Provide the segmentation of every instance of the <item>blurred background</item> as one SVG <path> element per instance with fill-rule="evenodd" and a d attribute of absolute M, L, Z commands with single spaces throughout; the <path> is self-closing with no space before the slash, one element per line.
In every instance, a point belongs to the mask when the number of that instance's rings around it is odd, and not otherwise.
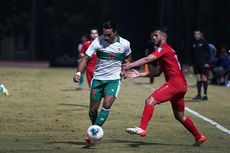
<path fill-rule="evenodd" d="M 224 45 L 229 47 L 230 41 L 230 14 L 228 9 L 230 8 L 230 1 L 226 0 L 141 0 L 51 0 L 0 0 L 0 61 L 45 61 L 49 62 L 50 66 L 75 66 L 77 62 L 78 50 L 78 46 L 81 36 L 88 33 L 88 29 L 93 26 L 98 27 L 100 30 L 104 21 L 111 19 L 118 23 L 118 33 L 123 37 L 130 41 L 133 52 L 133 58 L 136 59 L 143 57 L 147 41 L 150 39 L 150 34 L 154 27 L 161 25 L 167 25 L 169 28 L 169 41 L 176 51 L 182 64 L 191 64 L 191 53 L 193 37 L 193 30 L 199 28 L 204 31 L 206 39 L 214 44 L 217 49 Z"/>

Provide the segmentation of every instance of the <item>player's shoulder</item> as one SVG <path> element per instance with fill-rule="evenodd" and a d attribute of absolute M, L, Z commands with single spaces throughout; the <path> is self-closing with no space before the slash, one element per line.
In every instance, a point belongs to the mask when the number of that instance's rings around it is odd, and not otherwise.
<path fill-rule="evenodd" d="M 117 41 L 122 44 L 125 45 L 129 45 L 130 43 L 128 40 L 120 36 L 118 36 L 118 40 Z"/>
<path fill-rule="evenodd" d="M 173 48 L 168 44 L 163 44 L 163 45 L 157 48 L 156 51 L 159 53 L 164 53 L 162 54 L 168 53 L 175 52 Z"/>
<path fill-rule="evenodd" d="M 101 45 L 101 43 L 103 40 L 104 39 L 100 36 L 98 37 L 89 43 L 92 44 L 95 46 L 98 46 L 100 43 Z"/>
<path fill-rule="evenodd" d="M 84 42 L 83 46 L 87 46 L 91 44 L 91 43 L 90 39 L 89 41 Z"/>
<path fill-rule="evenodd" d="M 163 48 L 161 49 L 172 51 L 170 50 L 174 50 L 170 45 L 166 43 L 167 44 L 165 44 L 161 46 Z"/>
<path fill-rule="evenodd" d="M 158 52 L 168 50 L 169 48 L 168 44 L 164 44 L 160 46 L 156 49 Z"/>

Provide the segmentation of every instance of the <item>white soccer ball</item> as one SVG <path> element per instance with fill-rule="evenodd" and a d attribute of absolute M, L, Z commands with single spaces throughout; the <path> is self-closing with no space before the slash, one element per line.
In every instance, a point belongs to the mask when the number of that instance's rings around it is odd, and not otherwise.
<path fill-rule="evenodd" d="M 87 135 L 91 141 L 97 141 L 101 140 L 104 134 L 103 130 L 100 126 L 96 125 L 94 125 L 90 126 L 87 130 Z"/>

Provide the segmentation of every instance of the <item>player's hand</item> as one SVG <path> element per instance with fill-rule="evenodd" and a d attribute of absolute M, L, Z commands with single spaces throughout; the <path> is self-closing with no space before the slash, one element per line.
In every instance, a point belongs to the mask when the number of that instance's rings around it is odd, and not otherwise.
<path fill-rule="evenodd" d="M 81 76 L 81 72 L 77 72 L 73 77 L 73 81 L 75 82 L 79 82 Z"/>
<path fill-rule="evenodd" d="M 140 74 L 137 70 L 133 69 L 131 70 L 126 73 L 125 72 L 125 77 L 126 77 L 130 79 L 134 79 L 139 77 L 140 75 Z"/>
<path fill-rule="evenodd" d="M 121 78 L 126 79 L 125 73 L 126 75 L 126 70 L 122 69 L 120 75 Z"/>
<path fill-rule="evenodd" d="M 122 68 L 123 70 L 127 70 L 131 68 L 131 64 L 128 62 L 124 64 L 122 64 Z"/>

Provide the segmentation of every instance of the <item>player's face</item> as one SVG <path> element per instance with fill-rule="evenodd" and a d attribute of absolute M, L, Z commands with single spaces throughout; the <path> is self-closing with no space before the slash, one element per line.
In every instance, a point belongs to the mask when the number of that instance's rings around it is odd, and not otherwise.
<path fill-rule="evenodd" d="M 90 37 L 92 40 L 96 39 L 98 36 L 99 35 L 97 30 L 91 30 Z"/>
<path fill-rule="evenodd" d="M 155 45 L 159 46 L 160 45 L 163 38 L 163 34 L 158 30 L 154 32 L 152 36 L 154 38 L 152 38 L 154 42 Z"/>
<path fill-rule="evenodd" d="M 200 40 L 202 37 L 202 33 L 200 31 L 196 31 L 195 30 L 194 35 L 195 40 Z"/>
<path fill-rule="evenodd" d="M 104 40 L 108 42 L 109 43 L 113 43 L 115 41 L 116 37 L 116 32 L 113 32 L 113 29 L 107 29 L 103 28 L 103 30 Z"/>

